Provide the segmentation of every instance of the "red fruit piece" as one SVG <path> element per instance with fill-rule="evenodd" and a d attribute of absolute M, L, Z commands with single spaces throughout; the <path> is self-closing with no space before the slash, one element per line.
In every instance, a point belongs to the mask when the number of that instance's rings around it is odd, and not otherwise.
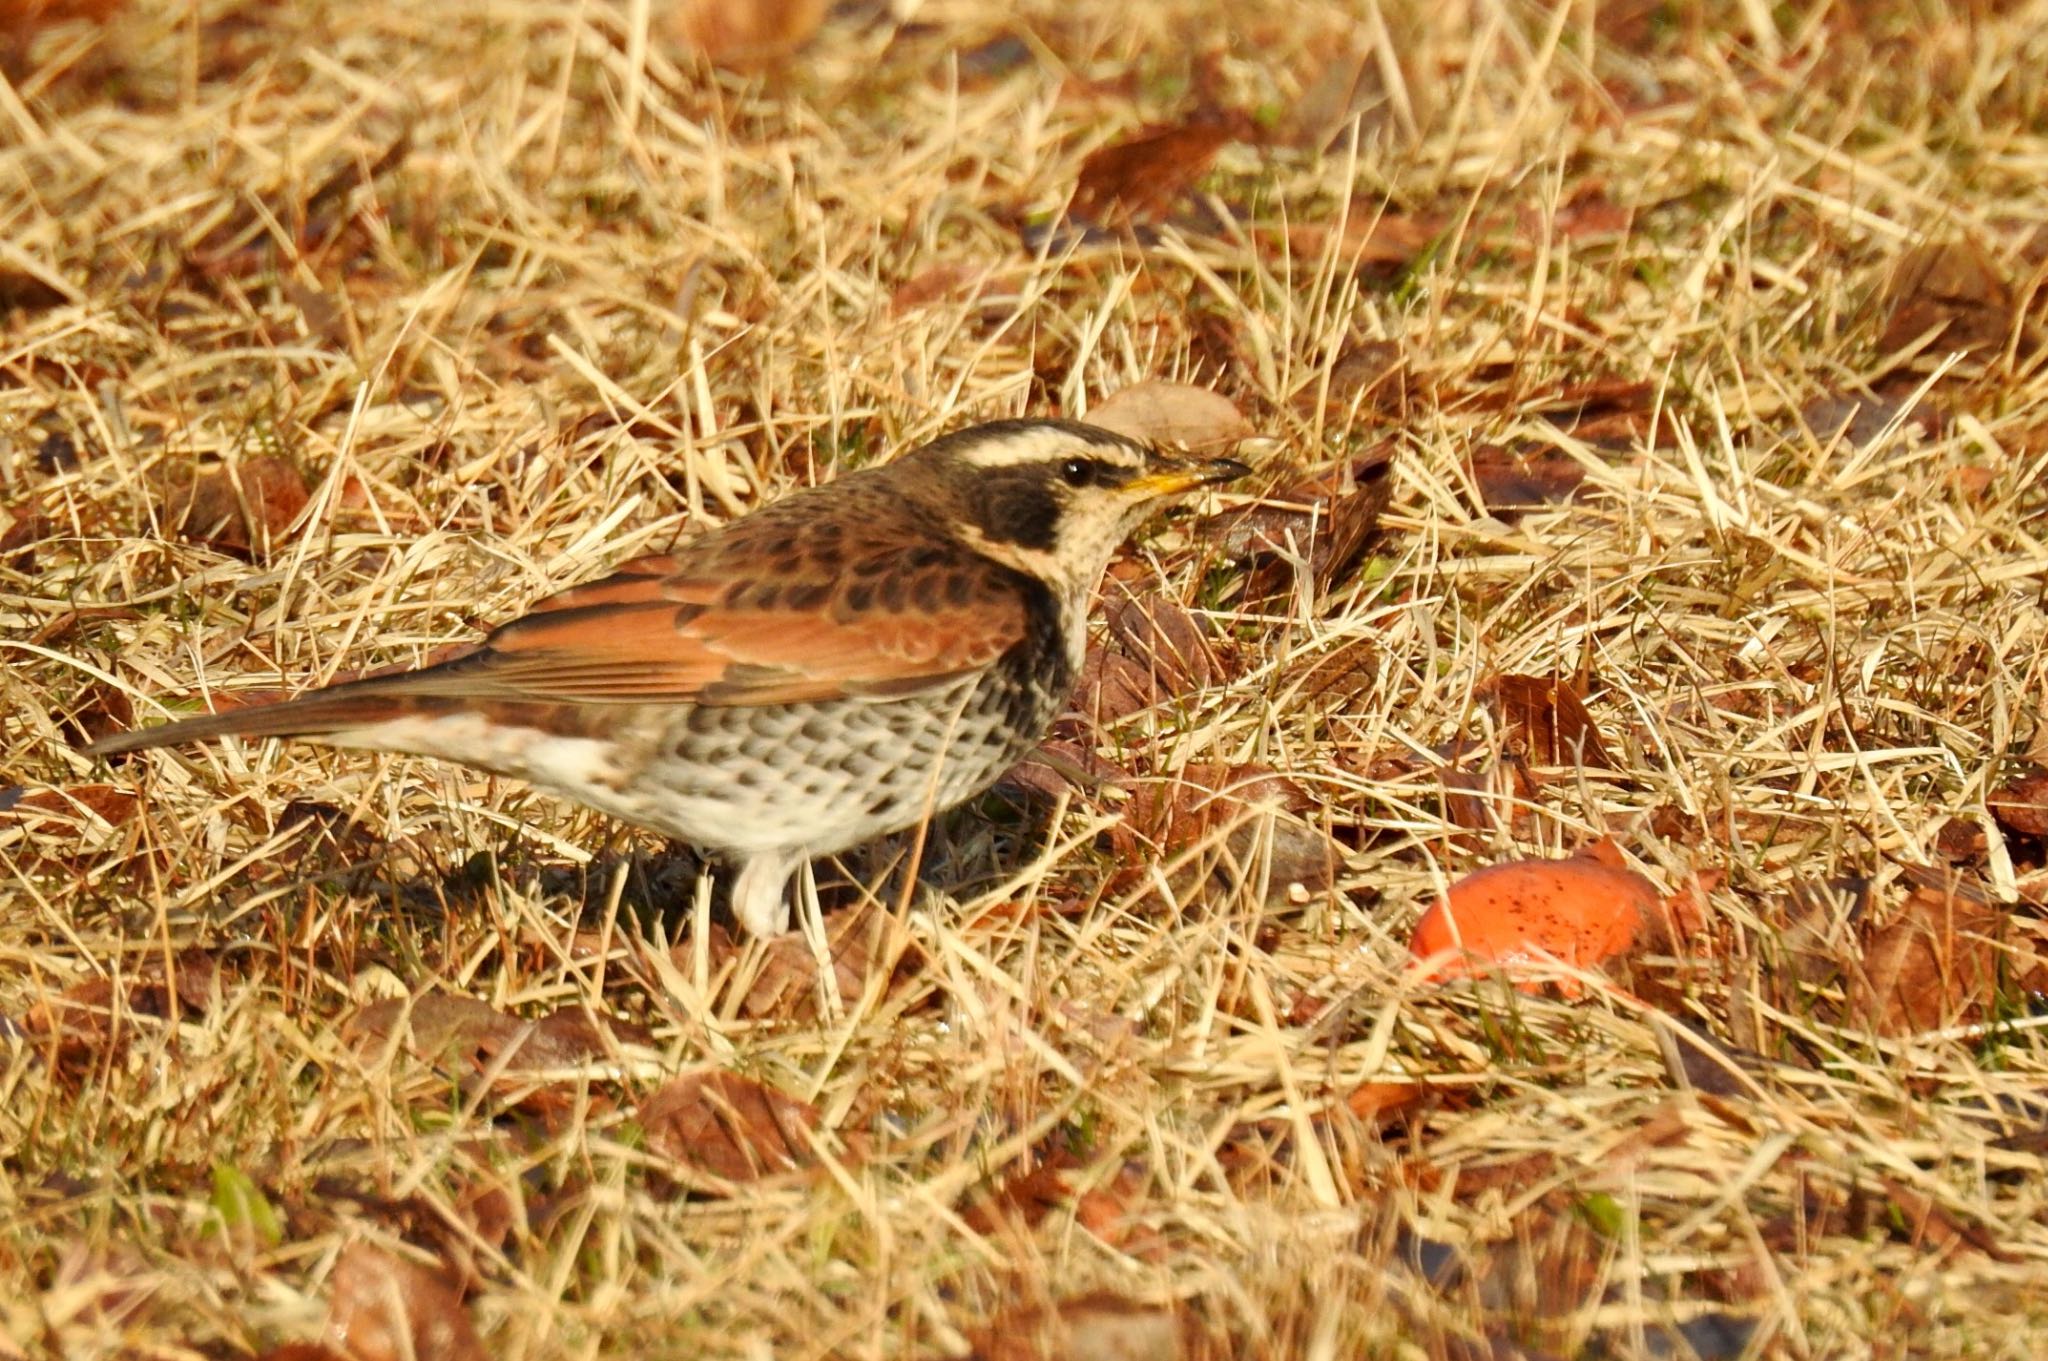
<path fill-rule="evenodd" d="M 1519 965 L 1558 963 L 1588 969 L 1629 947 L 1643 919 L 1657 907 L 1660 898 L 1647 878 L 1627 869 L 1611 840 L 1605 838 L 1564 860 L 1522 860 L 1481 868 L 1457 882 L 1418 920 L 1410 950 L 1418 961 L 1450 955 L 1429 977 L 1444 980 Z M 1572 996 L 1577 988 L 1560 984 L 1560 990 Z"/>

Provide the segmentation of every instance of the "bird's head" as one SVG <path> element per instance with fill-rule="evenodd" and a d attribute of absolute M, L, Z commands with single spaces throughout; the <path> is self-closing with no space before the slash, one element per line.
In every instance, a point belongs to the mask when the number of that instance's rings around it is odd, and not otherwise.
<path fill-rule="evenodd" d="M 988 556 L 1040 580 L 1072 599 L 1085 596 L 1095 585 L 1119 545 L 1161 501 L 1193 489 L 1243 476 L 1251 469 L 1233 459 L 1180 457 L 1105 429 L 1066 421 L 1017 419 L 972 427 L 937 440 L 898 464 L 929 464 L 917 471 L 943 496 L 942 510 L 958 538 Z"/>

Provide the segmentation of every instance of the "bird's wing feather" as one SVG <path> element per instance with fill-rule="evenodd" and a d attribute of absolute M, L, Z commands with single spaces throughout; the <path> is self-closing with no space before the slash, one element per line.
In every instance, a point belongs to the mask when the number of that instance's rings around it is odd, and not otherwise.
<path fill-rule="evenodd" d="M 1032 586 L 1001 565 L 906 519 L 900 505 L 870 494 L 842 503 L 843 519 L 794 512 L 802 493 L 676 551 L 629 560 L 603 578 L 549 596 L 464 655 L 421 670 L 342 683 L 278 704 L 217 713 L 100 739 L 87 749 L 104 754 L 227 735 L 304 736 L 354 731 L 397 716 L 507 707 L 542 727 L 571 718 L 558 707 L 647 702 L 742 705 L 915 695 L 994 661 L 1037 627 Z M 586 710 L 570 726 L 601 722 Z"/>
<path fill-rule="evenodd" d="M 823 581 L 808 573 L 734 583 L 668 558 L 637 560 L 609 576 L 542 601 L 530 614 L 495 631 L 477 651 L 446 665 L 377 682 L 382 694 L 587 703 L 659 701 L 728 705 L 784 703 L 854 696 L 897 696 L 938 685 L 991 662 L 1026 636 L 1027 603 L 998 565 L 961 550 L 934 564 L 928 555 L 916 566 L 925 586 L 901 578 L 913 569 L 885 564 Z"/>

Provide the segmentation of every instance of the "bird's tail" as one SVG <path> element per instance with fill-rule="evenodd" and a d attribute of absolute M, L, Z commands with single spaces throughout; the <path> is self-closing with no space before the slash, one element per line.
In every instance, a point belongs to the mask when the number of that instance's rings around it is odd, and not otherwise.
<path fill-rule="evenodd" d="M 87 755 L 102 756 L 230 736 L 257 738 L 319 738 L 353 730 L 436 707 L 436 698 L 392 694 L 383 677 L 338 684 L 294 699 L 201 715 L 169 723 L 101 737 L 82 748 Z"/>

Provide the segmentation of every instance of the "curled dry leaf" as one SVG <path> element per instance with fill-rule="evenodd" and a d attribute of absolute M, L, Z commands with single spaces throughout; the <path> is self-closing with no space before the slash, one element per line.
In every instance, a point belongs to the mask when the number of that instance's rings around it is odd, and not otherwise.
<path fill-rule="evenodd" d="M 745 70 L 770 65 L 794 53 L 817 33 L 829 8 L 828 0 L 680 0 L 667 22 L 671 32 L 715 65 L 737 70 Z"/>
<path fill-rule="evenodd" d="M 674 1078 L 647 1098 L 637 1114 L 651 1150 L 672 1162 L 675 1180 L 696 1190 L 714 1190 L 722 1186 L 808 1172 L 821 1162 L 817 1146 L 820 1116 L 816 1107 L 755 1079 L 727 1071 L 707 1070 Z"/>
<path fill-rule="evenodd" d="M 1305 568 L 1317 596 L 1325 594 L 1359 562 L 1392 495 L 1391 442 L 1385 442 L 1352 461 L 1269 493 L 1255 503 L 1201 520 L 1196 533 L 1231 557 L 1250 561 L 1253 567 L 1245 589 L 1246 600 L 1260 600 L 1291 589 L 1297 572 Z"/>
<path fill-rule="evenodd" d="M 1562 860 L 1521 860 L 1485 867 L 1459 880 L 1418 921 L 1410 946 L 1415 959 L 1432 966 L 1431 979 L 1462 977 L 1496 968 L 1556 963 L 1587 969 L 1628 948 L 1643 920 L 1657 909 L 1658 896 L 1647 878 L 1628 869 L 1612 840 L 1604 837 L 1576 855 Z M 1558 986 L 1569 996 L 1575 993 L 1568 980 Z"/>
<path fill-rule="evenodd" d="M 283 537 L 311 499 L 305 477 L 287 459 L 262 454 L 210 468 L 188 467 L 172 473 L 161 485 L 163 524 L 177 537 L 242 557 L 267 551 Z"/>
<path fill-rule="evenodd" d="M 484 1361 L 486 1354 L 456 1290 L 440 1272 L 359 1241 L 343 1251 L 333 1272 L 327 1332 L 330 1344 L 353 1361 Z"/>
<path fill-rule="evenodd" d="M 1479 685 L 1477 695 L 1490 709 L 1503 730 L 1510 750 L 1518 751 L 1536 766 L 1582 765 L 1610 769 L 1614 767 L 1583 697 L 1583 681 L 1500 673 Z"/>
<path fill-rule="evenodd" d="M 1213 391 L 1188 384 L 1149 379 L 1119 390 L 1094 407 L 1085 417 L 1088 423 L 1149 443 L 1176 446 L 1200 452 L 1220 452 L 1257 433 L 1231 400 Z"/>

